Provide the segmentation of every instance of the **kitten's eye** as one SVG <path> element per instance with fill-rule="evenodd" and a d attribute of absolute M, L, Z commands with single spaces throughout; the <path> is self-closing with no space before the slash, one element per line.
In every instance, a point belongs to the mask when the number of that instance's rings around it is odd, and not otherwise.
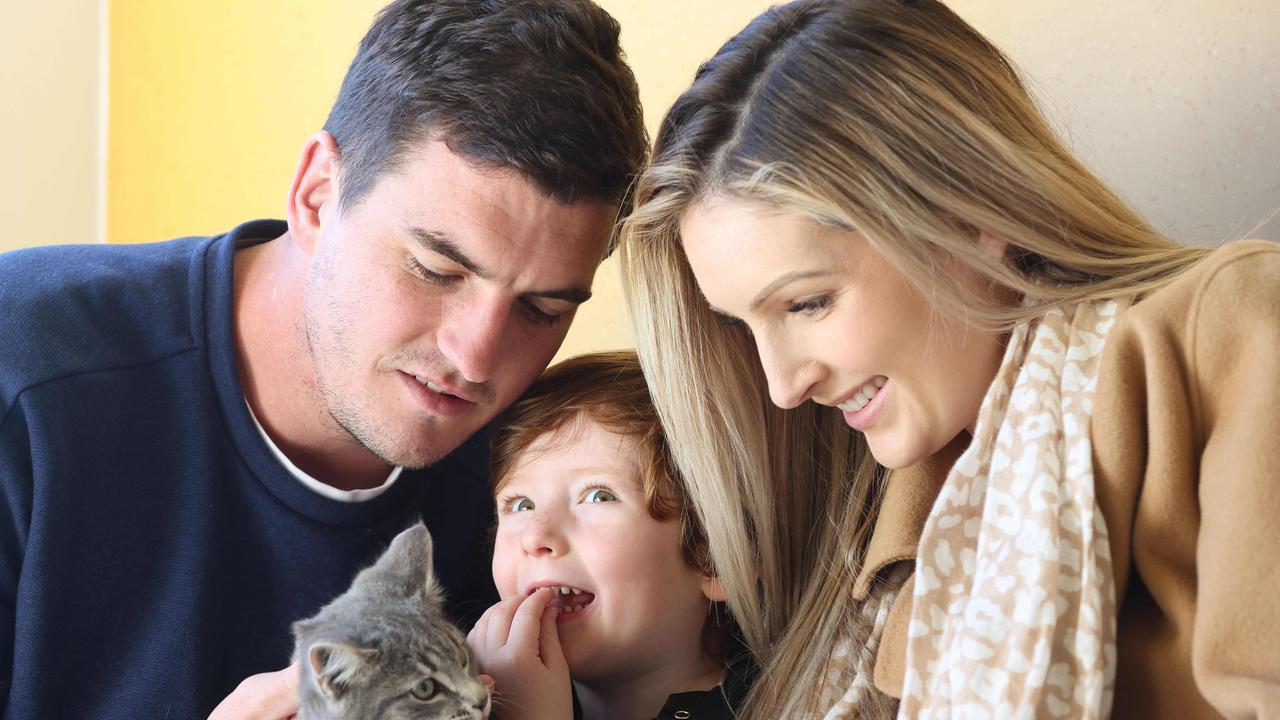
<path fill-rule="evenodd" d="M 584 499 L 585 503 L 596 503 L 618 501 L 617 496 L 611 491 L 605 488 L 594 488 L 587 493 Z"/>
<path fill-rule="evenodd" d="M 532 500 L 526 497 L 518 497 L 508 501 L 507 508 L 509 512 L 526 512 L 534 509 L 534 504 Z"/>
<path fill-rule="evenodd" d="M 433 698 L 437 693 L 437 687 L 435 681 L 431 678 L 423 678 L 411 691 L 411 695 L 416 699 L 422 701 L 427 701 Z"/>

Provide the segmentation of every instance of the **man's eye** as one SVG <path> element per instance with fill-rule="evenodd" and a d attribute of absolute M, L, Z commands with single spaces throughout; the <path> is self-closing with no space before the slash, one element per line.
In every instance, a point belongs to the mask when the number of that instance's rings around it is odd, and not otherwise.
<path fill-rule="evenodd" d="M 533 321 L 539 324 L 546 325 L 554 325 L 563 315 L 559 313 L 555 313 L 547 312 L 531 302 L 525 302 L 524 305 L 528 314 Z"/>
<path fill-rule="evenodd" d="M 611 491 L 604 488 L 594 488 L 589 491 L 584 498 L 584 502 L 589 503 L 596 503 L 618 501 L 617 496 Z"/>
<path fill-rule="evenodd" d="M 534 504 L 532 500 L 526 497 L 520 497 L 509 500 L 506 504 L 508 512 L 524 512 L 534 510 Z"/>
<path fill-rule="evenodd" d="M 408 264 L 411 270 L 417 275 L 427 281 L 437 284 L 447 284 L 452 282 L 456 279 L 454 276 L 438 273 L 428 268 L 411 255 L 408 259 Z"/>

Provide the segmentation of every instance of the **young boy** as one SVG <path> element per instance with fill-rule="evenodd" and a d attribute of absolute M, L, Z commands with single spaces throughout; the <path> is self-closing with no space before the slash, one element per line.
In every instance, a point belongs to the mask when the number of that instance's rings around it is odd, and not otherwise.
<path fill-rule="evenodd" d="M 735 643 L 722 589 L 710 566 L 705 535 L 695 517 L 686 510 L 683 488 L 669 457 L 635 353 L 611 352 L 576 357 L 551 368 L 497 422 L 492 438 L 492 483 L 498 518 L 493 565 L 494 579 L 502 599 L 482 616 L 468 637 L 484 672 L 495 680 L 496 720 L 648 720 L 652 718 L 729 718 L 749 684 L 741 671 L 726 668 Z M 575 713 L 570 682 L 581 706 Z"/>

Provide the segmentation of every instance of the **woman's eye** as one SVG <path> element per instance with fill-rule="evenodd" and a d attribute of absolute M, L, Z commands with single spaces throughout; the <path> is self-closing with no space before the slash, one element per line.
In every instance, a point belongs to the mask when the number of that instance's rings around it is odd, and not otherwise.
<path fill-rule="evenodd" d="M 793 303 L 787 307 L 787 312 L 791 313 L 806 314 L 813 314 L 824 310 L 830 306 L 831 300 L 830 296 L 820 296 L 817 297 Z"/>
<path fill-rule="evenodd" d="M 509 512 L 524 512 L 534 510 L 534 504 L 532 500 L 526 497 L 518 497 L 507 501 L 507 508 Z"/>
<path fill-rule="evenodd" d="M 421 701 L 426 701 L 432 699 L 437 693 L 437 687 L 435 681 L 430 678 L 423 678 L 411 691 L 413 697 Z"/>
<path fill-rule="evenodd" d="M 618 501 L 617 496 L 610 490 L 603 488 L 594 488 L 587 493 L 584 499 L 585 503 L 596 503 Z"/>

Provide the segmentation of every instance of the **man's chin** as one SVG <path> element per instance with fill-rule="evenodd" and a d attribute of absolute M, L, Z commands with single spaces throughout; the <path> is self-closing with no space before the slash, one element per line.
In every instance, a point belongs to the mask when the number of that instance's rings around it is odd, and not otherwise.
<path fill-rule="evenodd" d="M 445 457 L 460 445 L 460 440 L 456 445 L 442 449 L 438 447 L 406 449 L 402 448 L 388 448 L 376 449 L 367 447 L 385 462 L 394 466 L 401 466 L 408 470 L 420 470 L 435 464 Z"/>
<path fill-rule="evenodd" d="M 419 470 L 433 465 L 457 449 L 470 436 L 463 436 L 454 442 L 422 444 L 388 443 L 385 437 L 380 438 L 366 437 L 348 430 L 361 446 L 387 464 L 402 467 L 409 470 Z"/>
<path fill-rule="evenodd" d="M 371 413 L 354 414 L 330 412 L 342 429 L 363 448 L 388 464 L 414 470 L 431 466 L 457 449 L 485 424 L 480 422 L 476 428 L 461 427 L 476 423 L 476 418 L 458 418 L 442 423 L 440 418 L 412 418 L 396 421 L 386 418 L 374 419 Z M 413 432 L 405 432 L 403 428 L 412 428 Z"/>

